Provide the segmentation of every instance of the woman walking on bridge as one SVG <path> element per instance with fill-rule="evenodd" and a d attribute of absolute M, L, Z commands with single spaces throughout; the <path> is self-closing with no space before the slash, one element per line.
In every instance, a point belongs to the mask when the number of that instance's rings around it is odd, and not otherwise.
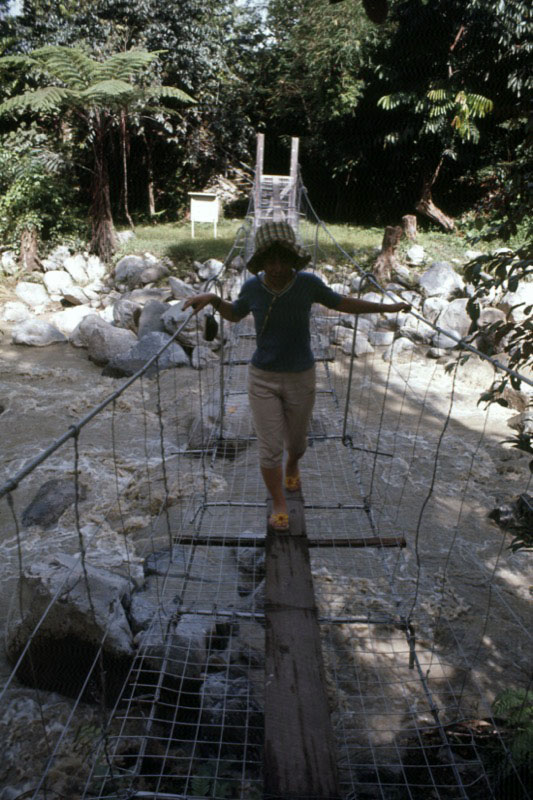
<path fill-rule="evenodd" d="M 337 311 L 354 314 L 400 312 L 411 308 L 407 303 L 382 304 L 344 296 L 332 290 L 318 276 L 302 271 L 311 258 L 297 243 L 294 231 L 286 222 L 267 222 L 257 229 L 255 240 L 255 252 L 246 265 L 253 276 L 244 283 L 237 300 L 229 303 L 213 293 L 200 294 L 186 299 L 183 308 L 192 307 L 196 313 L 210 303 L 228 322 L 238 322 L 251 312 L 254 317 L 257 347 L 252 357 L 248 377 L 248 395 L 259 446 L 260 468 L 265 485 L 271 496 L 273 510 L 268 524 L 276 531 L 288 531 L 289 523 L 284 488 L 290 492 L 301 488 L 299 462 L 306 449 L 308 428 L 315 399 L 315 366 L 310 344 L 310 310 L 315 302 Z M 283 447 L 287 450 L 287 459 L 283 473 Z"/>

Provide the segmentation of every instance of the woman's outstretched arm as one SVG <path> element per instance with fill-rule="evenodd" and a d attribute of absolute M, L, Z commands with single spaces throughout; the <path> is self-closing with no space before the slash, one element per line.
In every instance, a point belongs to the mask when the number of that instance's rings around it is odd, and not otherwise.
<path fill-rule="evenodd" d="M 230 322 L 238 322 L 241 318 L 234 313 L 232 303 L 224 300 L 214 293 L 203 293 L 187 298 L 183 305 L 183 311 L 191 306 L 196 314 L 208 304 L 213 305 L 214 309 L 219 312 L 224 319 Z"/>
<path fill-rule="evenodd" d="M 411 305 L 405 302 L 395 303 L 385 303 L 383 304 L 344 296 L 341 301 L 336 310 L 347 313 L 357 314 L 376 313 L 395 313 L 405 311 L 410 311 Z"/>

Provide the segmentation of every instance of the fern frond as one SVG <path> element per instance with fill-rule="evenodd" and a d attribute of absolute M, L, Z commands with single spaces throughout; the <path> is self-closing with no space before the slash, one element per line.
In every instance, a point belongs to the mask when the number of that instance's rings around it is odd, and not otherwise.
<path fill-rule="evenodd" d="M 26 67 L 31 66 L 37 64 L 37 61 L 28 55 L 14 55 L 10 56 L 4 56 L 0 58 L 0 68 L 8 68 L 14 66 L 22 66 Z"/>
<path fill-rule="evenodd" d="M 110 80 L 118 80 L 129 81 L 134 74 L 147 67 L 157 58 L 158 53 L 154 52 L 132 50 L 124 52 L 117 53 L 109 57 L 105 62 L 98 64 L 98 73 L 97 78 L 99 81 Z"/>
<path fill-rule="evenodd" d="M 61 87 L 51 86 L 18 95 L 11 98 L 0 104 L 0 114 L 15 113 L 27 111 L 36 113 L 52 111 L 62 107 L 67 102 L 72 102 L 75 96 L 73 92 L 67 89 Z"/>
<path fill-rule="evenodd" d="M 37 58 L 49 74 L 61 82 L 75 88 L 81 88 L 94 82 L 98 63 L 89 57 L 81 49 L 62 46 L 47 46 L 34 51 L 32 55 Z"/>
<path fill-rule="evenodd" d="M 174 98 L 188 104 L 196 104 L 197 102 L 194 98 L 182 90 L 175 87 L 167 86 L 161 86 L 156 88 L 156 92 L 160 99 Z"/>
<path fill-rule="evenodd" d="M 128 103 L 140 96 L 137 88 L 124 81 L 115 79 L 101 80 L 80 92 L 80 96 L 85 99 L 88 103 L 106 103 L 114 105 Z"/>

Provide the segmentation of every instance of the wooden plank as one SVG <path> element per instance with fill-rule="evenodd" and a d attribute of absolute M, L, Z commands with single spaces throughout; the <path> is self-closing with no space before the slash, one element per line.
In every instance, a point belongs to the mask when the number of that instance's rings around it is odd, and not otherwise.
<path fill-rule="evenodd" d="M 183 545 L 212 546 L 228 546 L 235 547 L 262 546 L 266 544 L 265 534 L 229 535 L 219 535 L 215 534 L 201 535 L 192 534 L 175 536 L 173 543 Z M 404 537 L 335 537 L 323 539 L 307 538 L 307 547 L 312 548 L 332 548 L 393 547 L 406 547 L 406 541 Z"/>
<path fill-rule="evenodd" d="M 318 621 L 309 560 L 301 495 L 294 493 L 288 499 L 291 530 L 286 534 L 267 529 L 266 549 L 265 624 L 266 637 L 265 700 L 264 798 L 291 800 L 298 798 L 316 798 L 334 800 L 340 799 L 333 734 L 327 697 Z"/>

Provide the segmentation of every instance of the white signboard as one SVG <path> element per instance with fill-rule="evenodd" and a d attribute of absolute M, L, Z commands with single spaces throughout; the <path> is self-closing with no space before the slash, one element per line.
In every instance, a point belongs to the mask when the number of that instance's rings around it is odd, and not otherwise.
<path fill-rule="evenodd" d="M 217 235 L 217 225 L 219 213 L 219 197 L 214 193 L 201 193 L 189 192 L 190 202 L 191 236 L 194 238 L 194 226 L 195 222 L 209 223 L 213 223 L 214 227 L 214 239 Z"/>

